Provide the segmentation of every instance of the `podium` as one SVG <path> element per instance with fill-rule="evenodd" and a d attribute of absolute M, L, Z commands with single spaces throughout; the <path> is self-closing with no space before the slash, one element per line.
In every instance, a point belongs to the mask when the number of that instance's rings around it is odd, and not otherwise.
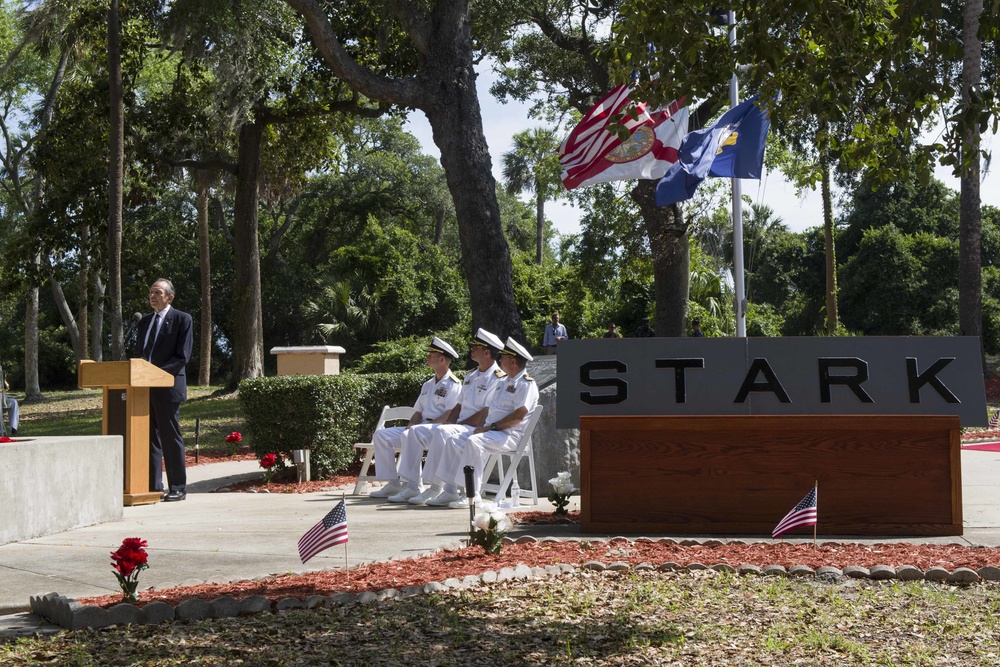
<path fill-rule="evenodd" d="M 157 503 L 161 498 L 161 492 L 149 490 L 149 438 L 150 418 L 149 391 L 151 387 L 173 387 L 175 377 L 142 359 L 131 359 L 126 361 L 107 362 L 81 361 L 78 370 L 78 384 L 80 388 L 103 388 L 103 398 L 102 435 L 122 435 L 124 446 L 123 504 L 127 506 Z"/>

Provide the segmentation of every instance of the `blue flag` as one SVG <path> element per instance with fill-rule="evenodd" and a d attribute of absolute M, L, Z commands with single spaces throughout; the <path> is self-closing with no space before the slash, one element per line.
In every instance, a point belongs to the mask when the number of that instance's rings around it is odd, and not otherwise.
<path fill-rule="evenodd" d="M 678 160 L 657 185 L 656 202 L 657 206 L 666 206 L 691 198 L 703 179 L 709 176 L 733 178 L 760 178 L 765 144 L 769 122 L 764 112 L 755 103 L 758 96 L 754 96 L 726 112 L 713 126 L 687 134 L 678 153 Z"/>

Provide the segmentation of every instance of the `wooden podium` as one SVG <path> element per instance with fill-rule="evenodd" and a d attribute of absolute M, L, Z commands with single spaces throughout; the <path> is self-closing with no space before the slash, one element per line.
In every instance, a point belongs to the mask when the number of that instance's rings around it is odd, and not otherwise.
<path fill-rule="evenodd" d="M 103 388 L 103 405 L 102 434 L 107 435 L 122 435 L 124 445 L 124 461 L 123 504 L 127 506 L 156 503 L 160 501 L 162 492 L 149 490 L 149 432 L 150 424 L 149 387 L 172 387 L 175 377 L 142 359 L 131 359 L 126 361 L 106 362 L 81 361 L 78 370 L 78 383 L 80 388 Z"/>

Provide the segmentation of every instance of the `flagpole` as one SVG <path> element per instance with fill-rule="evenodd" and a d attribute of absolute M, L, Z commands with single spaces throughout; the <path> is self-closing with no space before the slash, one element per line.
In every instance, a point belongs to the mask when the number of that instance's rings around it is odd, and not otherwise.
<path fill-rule="evenodd" d="M 736 322 L 736 337 L 746 337 L 746 306 L 744 283 L 744 254 L 743 241 L 741 183 L 739 178 L 732 178 L 733 255 L 734 271 L 734 301 L 733 305 Z M 730 10 L 728 15 L 729 35 L 729 44 L 731 49 L 735 49 L 736 37 L 736 27 L 735 10 Z M 730 96 L 731 108 L 739 104 L 739 87 L 735 70 L 731 76 L 730 87 Z"/>
<path fill-rule="evenodd" d="M 813 524 L 814 532 L 814 549 L 818 548 L 817 541 L 818 514 L 818 480 L 814 480 L 814 490 L 816 499 L 817 513 L 817 521 Z"/>
<path fill-rule="evenodd" d="M 348 553 L 348 541 L 344 541 L 345 561 L 345 565 L 344 569 L 347 574 L 348 582 L 350 578 L 349 570 Z M 345 512 L 346 517 L 346 496 L 344 492 L 342 492 L 342 502 L 344 502 Z"/>

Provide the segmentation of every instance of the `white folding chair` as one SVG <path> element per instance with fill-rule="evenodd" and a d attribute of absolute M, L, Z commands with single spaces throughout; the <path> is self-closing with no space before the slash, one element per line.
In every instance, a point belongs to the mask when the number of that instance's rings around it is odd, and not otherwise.
<path fill-rule="evenodd" d="M 354 449 L 363 450 L 361 454 L 363 464 L 358 476 L 358 480 L 354 489 L 354 495 L 359 495 L 364 485 L 376 478 L 367 474 L 374 459 L 374 445 L 372 441 L 365 443 L 354 443 Z M 385 405 L 374 430 L 384 428 L 387 423 L 397 421 L 408 421 L 414 412 L 414 408 L 410 406 L 389 407 Z M 397 453 L 400 448 L 396 448 Z"/>
<path fill-rule="evenodd" d="M 518 466 L 521 460 L 526 457 L 529 463 L 530 489 L 520 488 L 522 494 L 529 489 L 533 505 L 538 505 L 538 489 L 532 443 L 532 433 L 544 407 L 538 403 L 525 418 L 526 424 L 516 448 L 517 449 L 491 454 L 484 468 L 482 491 L 495 494 L 498 502 L 507 490 L 517 473 Z M 493 483 L 488 481 L 495 468 L 499 482 Z M 506 473 L 504 467 L 504 457 L 509 458 Z M 519 506 L 519 497 L 513 500 Z"/>

